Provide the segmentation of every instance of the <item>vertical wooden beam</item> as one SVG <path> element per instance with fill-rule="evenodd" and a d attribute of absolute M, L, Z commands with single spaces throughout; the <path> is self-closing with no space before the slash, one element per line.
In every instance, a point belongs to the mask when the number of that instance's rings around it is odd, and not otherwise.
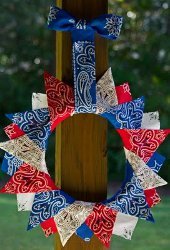
<path fill-rule="evenodd" d="M 88 114 L 80 114 L 72 117 L 63 122 L 57 129 L 56 140 L 56 183 L 60 185 L 65 192 L 67 192 L 78 200 L 91 201 L 100 201 L 106 198 L 107 192 L 107 159 L 106 152 L 107 130 L 107 122 L 102 118 L 96 115 Z M 73 84 L 72 64 L 72 46 L 70 33 L 63 33 L 57 32 L 56 41 L 56 69 L 57 77 L 69 83 Z M 73 15 L 79 18 L 91 19 L 101 14 L 107 13 L 108 9 L 108 0 L 57 0 L 57 6 L 69 11 Z M 86 250 L 103 250 L 104 248 L 97 238 L 94 236 L 90 243 L 85 243 L 75 235 L 70 240 L 63 249 L 57 235 L 55 242 L 55 250 Z M 97 79 L 99 79 L 107 69 L 108 64 L 107 41 L 96 35 L 96 61 Z"/>

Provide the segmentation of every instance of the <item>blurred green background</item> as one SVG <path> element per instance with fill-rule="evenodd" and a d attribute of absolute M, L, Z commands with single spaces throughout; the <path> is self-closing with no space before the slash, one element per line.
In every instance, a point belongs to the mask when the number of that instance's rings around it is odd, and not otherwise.
<path fill-rule="evenodd" d="M 170 127 L 170 86 L 168 80 L 170 69 L 170 56 L 169 52 L 170 46 L 169 38 L 170 32 L 170 0 L 140 0 L 136 1 L 112 0 L 109 5 L 110 11 L 123 16 L 124 22 L 120 38 L 114 42 L 109 42 L 109 56 L 114 78 L 116 85 L 126 82 L 129 82 L 134 99 L 144 94 L 146 98 L 146 104 L 145 111 L 160 111 L 161 128 L 165 128 Z M 2 128 L 10 123 L 4 116 L 5 113 L 9 113 L 31 109 L 31 98 L 32 92 L 44 92 L 43 75 L 43 70 L 45 69 L 54 74 L 55 70 L 54 49 L 54 33 L 46 29 L 46 21 L 49 10 L 49 5 L 56 2 L 47 0 L 23 0 L 25 1 L 14 0 L 10 1 L 0 0 L 0 73 L 0 135 L 1 141 L 5 139 L 5 135 Z M 0 198 L 1 223 L 0 236 L 1 245 L 3 250 L 7 250 L 11 249 L 16 250 L 30 249 L 37 250 L 52 250 L 53 238 L 46 240 L 43 236 L 39 229 L 27 234 L 24 230 L 27 222 L 28 213 L 18 214 L 16 210 L 15 198 L 10 196 L 4 196 Z M 168 216 L 170 209 L 170 199 L 165 196 L 170 193 L 168 189 L 162 191 L 164 197 L 161 205 L 154 209 L 155 213 L 155 217 L 158 222 L 155 226 L 142 221 L 138 227 L 134 234 L 134 240 L 130 242 L 114 237 L 112 247 L 119 250 L 130 249 L 141 250 L 146 248 L 150 250 L 168 250 L 170 243 L 169 237 L 170 233 L 169 225 L 170 221 Z M 108 178 L 118 185 L 123 178 L 124 174 L 124 154 L 120 139 L 111 126 L 109 124 L 108 145 Z M 160 147 L 159 152 L 167 157 L 166 162 L 160 173 L 161 176 L 170 182 L 170 173 L 169 169 L 170 161 L 170 150 L 167 139 L 164 144 Z M 48 155 L 48 166 L 51 166 L 51 173 L 53 173 L 54 165 L 54 144 L 54 135 L 50 139 Z M 3 153 L 0 151 L 0 164 L 3 158 Z M 1 172 L 0 177 L 1 180 L 6 177 Z"/>

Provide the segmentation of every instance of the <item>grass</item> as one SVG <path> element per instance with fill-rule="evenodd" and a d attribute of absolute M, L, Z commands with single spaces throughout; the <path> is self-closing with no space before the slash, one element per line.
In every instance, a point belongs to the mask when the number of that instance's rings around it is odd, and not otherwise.
<path fill-rule="evenodd" d="M 28 221 L 29 213 L 23 212 L 17 213 L 16 200 L 15 196 L 9 195 L 0 195 L 0 249 L 3 250 L 44 250 L 53 250 L 54 235 L 46 239 L 43 233 L 40 228 L 33 229 L 32 231 L 27 232 L 26 229 Z M 135 231 L 131 242 L 117 236 L 113 236 L 112 241 L 111 250 L 152 250 L 170 250 L 170 197 L 163 197 L 161 204 L 156 207 L 152 209 L 156 222 L 155 224 L 140 220 Z"/>

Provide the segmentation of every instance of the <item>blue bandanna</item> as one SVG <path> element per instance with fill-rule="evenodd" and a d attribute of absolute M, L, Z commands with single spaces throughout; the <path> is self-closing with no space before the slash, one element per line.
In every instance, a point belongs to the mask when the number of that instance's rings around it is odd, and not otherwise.
<path fill-rule="evenodd" d="M 40 109 L 23 112 L 16 113 L 12 114 L 6 114 L 6 116 L 22 130 L 25 134 L 43 150 L 44 150 L 48 147 L 47 146 L 48 139 L 51 133 L 50 128 L 50 117 L 49 112 L 47 108 L 43 108 L 45 109 Z"/>
<path fill-rule="evenodd" d="M 29 230 L 37 226 L 43 222 L 58 214 L 61 210 L 65 208 L 71 204 L 76 200 L 64 192 L 60 190 L 54 190 L 54 191 L 38 193 L 35 194 L 35 197 L 33 203 L 32 210 L 30 215 L 28 227 L 27 229 Z"/>
<path fill-rule="evenodd" d="M 96 113 L 96 80 L 95 57 L 95 45 L 94 43 L 95 33 L 97 33 L 101 36 L 107 39 L 115 40 L 119 36 L 122 24 L 123 19 L 122 17 L 111 14 L 102 15 L 88 22 L 88 21 L 76 18 L 71 15 L 67 12 L 55 6 L 51 6 L 49 15 L 48 20 L 48 28 L 53 30 L 62 31 L 68 31 L 72 33 L 73 49 L 73 56 L 74 78 L 75 104 L 75 113 Z"/>
<path fill-rule="evenodd" d="M 103 117 L 104 117 L 111 122 L 111 123 L 115 128 L 116 129 L 136 129 L 141 128 L 142 118 L 143 118 L 144 104 L 144 97 L 142 97 L 135 100 L 125 103 L 118 105 L 112 108 L 109 112 L 105 112 L 100 115 Z"/>

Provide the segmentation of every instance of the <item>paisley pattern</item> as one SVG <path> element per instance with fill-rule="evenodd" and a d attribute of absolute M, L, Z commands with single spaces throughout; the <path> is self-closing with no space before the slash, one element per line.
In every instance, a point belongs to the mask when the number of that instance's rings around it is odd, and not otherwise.
<path fill-rule="evenodd" d="M 56 15 L 59 11 L 59 9 L 57 8 L 54 7 L 56 6 L 50 6 L 50 11 L 48 16 L 48 20 L 47 23 L 50 24 L 50 22 L 51 22 L 56 19 Z"/>
<path fill-rule="evenodd" d="M 4 131 L 6 134 L 10 139 L 14 139 L 21 136 L 25 134 L 24 131 L 23 131 L 15 124 L 13 123 L 4 128 Z"/>
<path fill-rule="evenodd" d="M 102 204 L 96 204 L 94 208 L 92 213 L 90 214 L 86 220 L 86 223 L 89 227 L 99 239 L 106 247 L 109 247 L 110 245 L 111 238 L 115 221 L 116 219 L 117 211 L 115 211 L 107 207 Z"/>
<path fill-rule="evenodd" d="M 65 31 L 69 31 L 72 33 L 73 49 L 73 58 L 74 80 L 75 106 L 75 113 L 96 113 L 96 80 L 95 57 L 94 34 L 96 32 L 105 38 L 114 40 L 118 37 L 121 29 L 122 23 L 123 18 L 115 15 L 103 15 L 88 22 L 84 20 L 77 19 L 71 15 L 67 12 L 54 6 L 51 9 L 49 16 L 48 25 L 49 29 L 56 30 Z"/>
<path fill-rule="evenodd" d="M 141 128 L 144 129 L 160 129 L 160 123 L 159 116 L 159 112 L 150 112 L 148 113 L 144 113 L 143 116 Z"/>
<path fill-rule="evenodd" d="M 8 153 L 5 153 L 1 168 L 2 170 L 2 171 L 11 176 L 15 174 L 15 173 L 23 163 L 23 161 Z"/>
<path fill-rule="evenodd" d="M 105 112 L 100 116 L 104 117 L 109 120 L 114 127 L 118 129 L 128 128 L 129 129 L 136 129 L 141 127 L 142 120 L 144 107 L 144 98 L 139 98 L 135 100 L 130 102 L 124 103 L 114 107 L 108 112 Z"/>
<path fill-rule="evenodd" d="M 132 96 L 130 90 L 129 84 L 127 83 L 125 83 L 119 86 L 116 86 L 116 92 L 118 100 L 118 104 L 122 104 L 123 103 L 132 101 Z"/>
<path fill-rule="evenodd" d="M 12 176 L 23 163 L 23 161 L 8 153 L 5 153 L 1 168 L 3 172 L 7 173 L 8 175 Z M 25 134 L 16 124 L 13 123 L 4 128 L 4 131 L 6 134 L 10 139 L 14 139 L 21 136 Z"/>
<path fill-rule="evenodd" d="M 79 201 L 81 202 L 77 201 L 72 204 L 59 212 L 54 218 L 60 237 L 63 246 L 65 246 L 65 245 L 69 239 L 84 222 L 88 216 L 92 213 L 94 205 L 95 204 Z"/>
<path fill-rule="evenodd" d="M 32 96 L 32 108 L 33 110 L 40 109 L 48 108 L 47 96 L 46 94 L 38 93 L 33 93 Z"/>
<path fill-rule="evenodd" d="M 53 234 L 57 233 L 58 230 L 57 229 L 56 224 L 53 218 L 51 218 L 41 223 L 41 227 L 44 232 L 45 236 L 48 237 L 52 235 Z"/>
<path fill-rule="evenodd" d="M 163 165 L 166 158 L 165 157 L 161 155 L 156 152 L 155 152 L 147 163 L 147 164 L 154 172 L 158 173 Z"/>
<path fill-rule="evenodd" d="M 154 221 L 153 217 L 151 213 L 148 205 L 146 201 L 145 195 L 140 183 L 140 180 L 134 175 L 131 167 L 128 161 L 126 165 L 127 169 L 127 177 L 121 188 L 118 193 L 109 200 L 103 203 L 108 206 L 108 207 L 120 212 L 126 214 L 150 221 Z"/>
<path fill-rule="evenodd" d="M 56 190 L 54 191 L 38 193 L 35 196 L 35 198 L 33 204 L 32 209 L 29 220 L 28 229 L 29 230 L 37 226 L 41 223 L 45 221 L 59 213 L 62 209 L 66 208 L 68 205 L 72 204 L 75 200 L 64 192 L 60 190 Z"/>
<path fill-rule="evenodd" d="M 147 202 L 149 207 L 152 207 L 160 203 L 161 200 L 160 197 L 157 192 L 156 189 L 147 189 L 149 190 L 144 190 L 145 195 L 146 199 Z"/>
<path fill-rule="evenodd" d="M 54 130 L 58 124 L 70 116 L 74 113 L 75 105 L 74 96 L 74 92 L 72 88 L 66 84 L 60 81 L 46 72 L 44 74 L 45 85 L 49 110 L 51 123 L 51 130 Z"/>
<path fill-rule="evenodd" d="M 73 55 L 74 77 L 74 84 L 75 106 L 75 113 L 95 113 L 96 111 L 96 82 L 95 61 L 95 51 L 94 42 L 88 41 L 79 41 L 73 43 Z"/>
<path fill-rule="evenodd" d="M 18 211 L 31 211 L 32 209 L 32 207 L 35 195 L 34 193 L 19 193 L 21 194 L 17 194 L 17 199 Z"/>
<path fill-rule="evenodd" d="M 38 109 L 33 111 L 28 111 L 21 113 L 9 114 L 6 116 L 14 122 L 26 135 L 43 150 L 46 149 L 47 145 L 47 140 L 50 134 L 50 125 L 49 114 L 48 109 Z"/>
<path fill-rule="evenodd" d="M 159 176 L 150 168 L 145 164 L 145 162 L 132 152 L 128 150 L 125 149 L 125 152 L 127 160 L 128 160 L 132 167 L 135 173 L 135 174 L 138 178 L 142 187 L 144 190 L 154 188 L 165 185 L 168 183 L 165 181 Z"/>
<path fill-rule="evenodd" d="M 109 34 L 110 35 L 116 38 L 120 35 L 120 30 L 123 23 L 123 18 L 117 16 L 113 14 L 111 17 L 107 18 L 106 19 L 106 24 L 104 28 L 106 28 Z"/>
<path fill-rule="evenodd" d="M 14 139 L 10 141 L 5 141 L 7 142 L 0 143 L 0 148 L 14 156 L 26 163 L 34 167 L 43 172 L 48 172 L 45 164 L 43 164 L 45 160 L 45 155 L 43 151 L 31 140 L 29 139 L 27 135 L 25 135 L 18 138 Z"/>
<path fill-rule="evenodd" d="M 52 190 L 56 190 L 57 188 L 48 174 L 38 171 L 37 169 L 27 164 L 23 164 L 20 168 L 12 177 L 7 183 L 0 191 L 2 193 L 8 193 L 12 194 L 23 193 L 35 193 L 44 192 Z"/>
<path fill-rule="evenodd" d="M 133 216 L 128 215 L 118 212 L 117 217 L 116 215 L 116 220 L 114 225 L 113 232 L 114 235 L 117 235 L 124 238 L 128 240 L 131 240 L 132 235 L 137 224 L 138 220 L 138 218 Z"/>
<path fill-rule="evenodd" d="M 154 153 L 160 145 L 165 140 L 169 133 L 169 130 L 159 130 L 143 129 L 139 129 L 133 130 L 129 129 L 120 130 L 122 129 L 117 129 L 117 130 L 121 137 L 124 144 L 125 148 L 133 152 L 141 158 L 144 162 L 148 162 Z"/>
<path fill-rule="evenodd" d="M 103 76 L 97 83 L 96 88 L 96 99 L 97 109 L 96 113 L 100 114 L 106 112 L 110 112 L 111 108 L 117 105 L 118 105 L 118 101 L 117 97 L 116 90 L 112 74 L 111 68 L 109 68 Z"/>

